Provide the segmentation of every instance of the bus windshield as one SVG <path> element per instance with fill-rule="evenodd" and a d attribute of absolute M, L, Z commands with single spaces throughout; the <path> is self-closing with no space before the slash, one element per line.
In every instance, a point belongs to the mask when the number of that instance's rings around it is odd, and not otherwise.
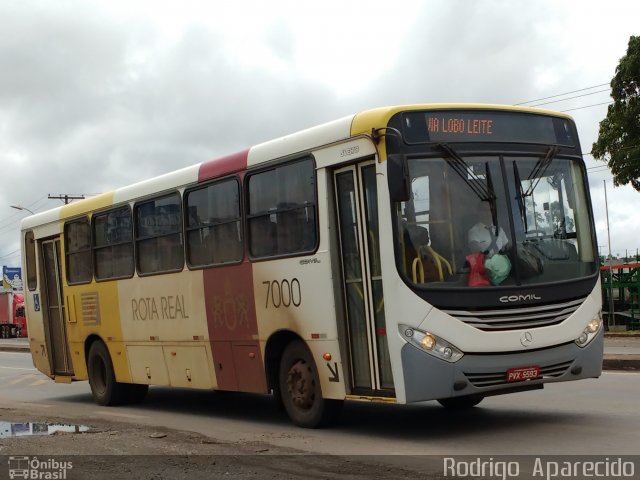
<path fill-rule="evenodd" d="M 409 158 L 407 162 L 411 188 L 411 200 L 395 203 L 397 266 L 408 282 L 425 289 L 460 287 L 484 288 L 546 284 L 591 276 L 597 271 L 588 200 L 580 159 L 558 158 L 556 147 L 549 147 L 545 154 L 460 156 L 446 145 L 440 145 L 441 157 Z"/>

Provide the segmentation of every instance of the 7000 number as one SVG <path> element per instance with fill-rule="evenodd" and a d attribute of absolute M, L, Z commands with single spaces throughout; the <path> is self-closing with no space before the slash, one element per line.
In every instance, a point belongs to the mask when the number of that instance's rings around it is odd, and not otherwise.
<path fill-rule="evenodd" d="M 262 282 L 266 287 L 266 295 L 265 308 L 269 308 L 269 304 L 275 308 L 285 307 L 287 308 L 292 306 L 299 307 L 301 303 L 301 289 L 299 280 L 294 278 L 290 281 L 286 279 L 279 281 L 275 280 Z"/>

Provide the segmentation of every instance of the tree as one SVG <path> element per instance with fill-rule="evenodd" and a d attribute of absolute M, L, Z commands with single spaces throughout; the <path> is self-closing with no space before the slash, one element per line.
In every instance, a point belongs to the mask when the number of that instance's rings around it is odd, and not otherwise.
<path fill-rule="evenodd" d="M 614 103 L 609 106 L 606 118 L 600 122 L 599 137 L 592 147 L 592 154 L 595 159 L 606 161 L 613 175 L 615 186 L 630 184 L 640 192 L 640 36 L 630 36 L 627 53 L 621 59 L 611 83 L 611 93 Z"/>

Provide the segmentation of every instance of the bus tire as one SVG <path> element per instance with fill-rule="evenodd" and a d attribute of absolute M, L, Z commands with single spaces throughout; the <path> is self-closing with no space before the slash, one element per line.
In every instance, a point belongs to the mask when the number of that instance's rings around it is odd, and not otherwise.
<path fill-rule="evenodd" d="M 459 410 L 468 409 L 473 407 L 477 405 L 485 398 L 481 395 L 467 395 L 465 396 L 454 397 L 443 399 L 436 400 L 444 407 L 450 409 Z"/>
<path fill-rule="evenodd" d="M 279 372 L 279 385 L 282 402 L 285 410 L 293 423 L 303 428 L 315 428 L 325 426 L 332 422 L 337 416 L 343 401 L 323 399 L 322 395 L 318 373 L 312 357 L 308 349 L 302 342 L 297 340 L 290 343 L 285 349 L 281 358 Z"/>
<path fill-rule="evenodd" d="M 97 404 L 104 406 L 113 406 L 121 404 L 125 401 L 127 392 L 126 385 L 116 382 L 112 362 L 106 345 L 100 341 L 96 341 L 91 344 L 87 359 L 87 366 L 89 382 L 94 400 Z"/>

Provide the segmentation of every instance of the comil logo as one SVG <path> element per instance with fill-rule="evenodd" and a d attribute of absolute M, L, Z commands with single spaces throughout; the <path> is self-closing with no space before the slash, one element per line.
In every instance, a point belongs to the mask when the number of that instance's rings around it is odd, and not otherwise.
<path fill-rule="evenodd" d="M 60 461 L 49 458 L 45 460 L 41 460 L 36 457 L 31 458 L 26 456 L 10 456 L 8 460 L 9 475 L 10 479 L 22 478 L 25 479 L 42 480 L 46 479 L 53 480 L 63 480 L 67 479 L 67 472 L 73 468 L 72 462 L 68 461 Z"/>
<path fill-rule="evenodd" d="M 499 298 L 501 303 L 510 303 L 527 301 L 536 300 L 542 300 L 542 298 L 536 294 L 530 293 L 532 294 L 510 295 L 506 295 Z"/>

